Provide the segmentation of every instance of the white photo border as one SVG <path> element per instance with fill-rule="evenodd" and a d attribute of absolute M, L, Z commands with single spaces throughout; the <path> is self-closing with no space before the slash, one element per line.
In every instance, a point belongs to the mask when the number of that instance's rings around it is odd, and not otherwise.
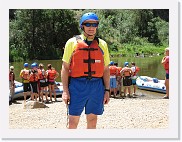
<path fill-rule="evenodd" d="M 2 96 L 0 100 L 1 121 L 0 125 L 2 138 L 5 139 L 31 139 L 32 137 L 36 139 L 101 139 L 105 140 L 112 139 L 133 139 L 137 140 L 142 139 L 171 139 L 175 140 L 179 139 L 180 128 L 178 124 L 180 124 L 179 117 L 179 107 L 180 103 L 179 98 L 179 67 L 179 57 L 178 26 L 178 1 L 176 0 L 136 0 L 109 0 L 105 0 L 95 1 L 97 0 L 88 1 L 88 5 L 86 0 L 78 0 L 74 1 L 68 0 L 64 1 L 56 0 L 13 0 L 15 1 L 6 0 L 6 5 L 1 4 L 0 9 L 0 36 L 1 64 L 1 68 L 2 80 L 0 87 Z M 8 111 L 9 107 L 7 93 L 8 95 L 8 83 L 7 76 L 8 78 L 9 58 L 9 9 L 169 9 L 169 36 L 170 58 L 170 88 L 169 111 L 169 129 L 114 129 L 92 130 L 85 130 L 76 129 L 78 130 L 58 129 L 9 129 L 9 118 Z M 39 136 L 45 136 L 43 138 Z"/>

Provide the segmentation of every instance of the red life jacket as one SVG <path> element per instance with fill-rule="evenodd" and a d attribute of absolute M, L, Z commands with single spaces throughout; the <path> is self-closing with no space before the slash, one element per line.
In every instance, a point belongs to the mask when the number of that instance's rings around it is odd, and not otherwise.
<path fill-rule="evenodd" d="M 9 74 L 9 81 L 11 81 L 11 77 L 13 74 L 13 82 L 15 80 L 15 76 L 14 72 L 10 71 Z"/>
<path fill-rule="evenodd" d="M 166 58 L 167 61 L 164 66 L 165 71 L 166 70 L 169 70 L 169 56 L 166 56 L 167 60 Z"/>
<path fill-rule="evenodd" d="M 48 77 L 47 78 L 49 82 L 54 82 L 55 80 L 56 72 L 57 74 L 56 70 L 50 69 L 46 72 L 48 72 Z"/>
<path fill-rule="evenodd" d="M 122 67 L 117 67 L 117 69 L 118 71 L 116 76 L 121 76 L 120 72 L 122 69 Z"/>
<path fill-rule="evenodd" d="M 31 73 L 29 79 L 30 82 L 37 82 L 38 80 L 38 75 L 34 73 Z"/>
<path fill-rule="evenodd" d="M 93 40 L 90 46 L 85 43 L 80 37 L 76 37 L 77 39 L 77 43 L 76 48 L 73 52 L 70 64 L 70 76 L 73 77 L 86 77 L 90 78 L 95 77 L 103 77 L 104 67 L 104 62 L 103 53 L 101 49 L 98 44 L 98 38 Z"/>
<path fill-rule="evenodd" d="M 117 75 L 117 67 L 115 66 L 109 66 L 110 71 L 110 75 L 111 75 L 114 76 L 112 75 Z"/>
<path fill-rule="evenodd" d="M 137 74 L 140 70 L 140 68 L 136 66 L 135 67 L 135 71 L 133 75 L 134 76 L 138 75 Z"/>

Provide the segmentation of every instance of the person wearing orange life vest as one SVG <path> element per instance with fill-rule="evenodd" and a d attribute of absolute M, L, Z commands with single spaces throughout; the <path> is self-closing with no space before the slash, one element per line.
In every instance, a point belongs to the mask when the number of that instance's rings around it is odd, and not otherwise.
<path fill-rule="evenodd" d="M 59 75 L 59 73 L 53 68 L 51 64 L 48 64 L 47 67 L 48 68 L 47 72 L 48 86 L 49 90 L 50 100 L 52 103 L 52 92 L 54 95 L 54 100 L 57 101 L 56 97 L 55 86 L 55 81 L 56 79 Z"/>
<path fill-rule="evenodd" d="M 29 77 L 29 72 L 30 74 L 28 66 L 30 65 L 28 63 L 24 63 L 24 70 L 23 68 L 20 72 L 20 78 L 22 78 L 23 87 L 24 101 L 24 106 L 26 102 L 26 98 L 28 94 L 29 96 L 31 93 L 31 89 L 30 84 L 28 79 Z"/>
<path fill-rule="evenodd" d="M 41 90 L 40 83 L 39 79 L 37 83 L 38 85 L 38 96 L 40 102 L 41 100 L 41 96 L 40 94 Z M 37 62 L 33 62 L 32 64 L 33 64 L 37 67 L 34 69 L 38 72 L 39 71 L 39 67 Z"/>
<path fill-rule="evenodd" d="M 37 69 L 37 66 L 34 62 L 32 65 L 31 63 L 31 68 L 29 78 L 28 79 L 30 83 L 32 90 L 31 99 L 34 100 L 34 98 L 36 102 L 37 101 L 38 95 L 38 83 L 39 77 Z"/>
<path fill-rule="evenodd" d="M 163 65 L 166 72 L 165 81 L 166 91 L 166 95 L 162 98 L 167 99 L 169 99 L 169 48 L 165 48 L 165 55 L 162 60 L 161 63 Z"/>
<path fill-rule="evenodd" d="M 117 84 L 116 79 L 117 71 L 118 71 L 116 66 L 115 66 L 113 61 L 111 61 L 110 64 L 109 68 L 110 72 L 110 98 L 111 96 L 112 91 L 114 94 L 114 99 L 116 97 L 117 93 Z"/>
<path fill-rule="evenodd" d="M 87 121 L 87 129 L 96 129 L 97 119 L 97 115 L 102 115 L 104 108 L 104 104 L 108 104 L 109 100 L 110 86 L 109 62 L 110 64 L 109 54 L 107 44 L 104 40 L 96 37 L 96 34 L 99 23 L 98 16 L 94 13 L 90 12 L 82 15 L 80 22 L 80 27 L 83 32 L 83 34 L 75 36 L 67 41 L 65 47 L 62 61 L 64 62 L 62 64 L 61 77 L 63 85 L 63 91 L 62 98 L 66 105 L 68 105 L 69 112 L 69 116 L 68 129 L 76 129 L 78 125 L 80 116 L 83 110 L 85 110 L 86 117 Z"/>
<path fill-rule="evenodd" d="M 47 93 L 48 89 L 47 74 L 47 73 L 44 68 L 44 65 L 41 63 L 40 62 L 38 71 L 40 86 L 40 91 L 41 101 L 44 102 L 44 97 L 43 95 L 45 92 L 46 102 L 48 102 L 48 91 Z"/>
<path fill-rule="evenodd" d="M 15 79 L 14 66 L 10 66 L 9 75 L 9 88 L 11 97 L 11 101 L 13 101 L 14 94 L 15 90 L 15 85 L 14 81 Z"/>
<path fill-rule="evenodd" d="M 137 96 L 136 91 L 136 80 L 138 76 L 137 75 L 138 71 L 139 73 L 140 68 L 136 66 L 134 62 L 131 62 L 131 67 L 132 65 L 131 69 L 133 73 L 132 78 L 131 76 L 133 88 L 133 96 Z"/>
<path fill-rule="evenodd" d="M 124 91 L 124 97 L 126 97 L 126 96 L 130 98 L 132 97 L 131 94 L 131 87 L 130 89 L 132 82 L 131 77 L 133 73 L 131 69 L 132 68 L 127 67 L 130 65 L 128 64 L 130 63 L 126 62 L 124 63 L 124 67 L 120 72 L 123 77 L 123 81 Z M 126 94 L 126 90 L 128 90 L 128 94 Z"/>
<path fill-rule="evenodd" d="M 120 73 L 120 72 L 122 69 L 122 67 L 120 67 L 119 68 L 118 63 L 114 63 L 117 69 L 116 79 L 117 83 L 117 94 L 119 94 L 122 98 L 122 77 Z"/>

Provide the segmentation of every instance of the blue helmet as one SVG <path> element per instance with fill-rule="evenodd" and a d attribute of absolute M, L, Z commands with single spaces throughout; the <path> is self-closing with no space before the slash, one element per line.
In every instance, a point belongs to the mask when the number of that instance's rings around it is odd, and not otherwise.
<path fill-rule="evenodd" d="M 28 67 L 28 63 L 24 63 L 24 67 Z"/>
<path fill-rule="evenodd" d="M 130 63 L 126 62 L 125 61 L 124 66 L 128 66 L 129 64 Z"/>
<path fill-rule="evenodd" d="M 98 16 L 94 13 L 90 12 L 88 13 L 86 13 L 81 17 L 79 27 L 80 25 L 81 30 L 82 29 L 82 25 L 84 21 L 89 20 L 94 20 L 99 22 Z"/>
<path fill-rule="evenodd" d="M 38 66 L 34 63 L 32 63 L 31 66 L 31 68 L 37 67 Z"/>
<path fill-rule="evenodd" d="M 36 67 L 38 67 L 38 64 L 36 62 L 32 63 L 36 65 Z"/>
<path fill-rule="evenodd" d="M 114 62 L 112 61 L 110 61 L 110 65 L 114 65 Z"/>

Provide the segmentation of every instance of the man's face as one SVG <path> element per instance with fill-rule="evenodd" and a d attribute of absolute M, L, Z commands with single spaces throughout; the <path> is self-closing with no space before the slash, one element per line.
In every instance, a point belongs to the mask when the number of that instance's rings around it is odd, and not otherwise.
<path fill-rule="evenodd" d="M 84 20 L 83 27 L 85 32 L 89 35 L 95 35 L 96 33 L 97 28 L 98 26 L 98 22 L 93 20 L 86 20 L 85 22 Z"/>

